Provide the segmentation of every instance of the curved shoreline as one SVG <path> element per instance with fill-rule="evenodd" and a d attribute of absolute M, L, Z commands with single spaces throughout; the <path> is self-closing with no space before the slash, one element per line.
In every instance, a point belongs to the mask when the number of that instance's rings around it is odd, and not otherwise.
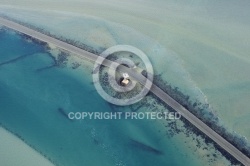
<path fill-rule="evenodd" d="M 5 127 L 1 124 L 0 127 L 0 136 L 1 134 L 0 144 L 1 146 L 0 155 L 1 163 L 5 161 L 8 163 L 4 163 L 8 165 L 13 165 L 14 161 L 16 166 L 21 164 L 28 165 L 47 166 L 56 166 L 55 162 L 54 162 L 49 158 L 27 143 L 22 137 L 12 132 Z M 10 158 L 12 157 L 8 155 L 14 155 L 12 156 L 16 159 L 14 160 L 9 160 L 7 161 L 3 159 L 7 156 Z"/>

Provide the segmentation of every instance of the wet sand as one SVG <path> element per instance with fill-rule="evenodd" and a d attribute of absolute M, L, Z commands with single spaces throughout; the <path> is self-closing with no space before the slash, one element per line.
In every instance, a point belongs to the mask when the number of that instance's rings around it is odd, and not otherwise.
<path fill-rule="evenodd" d="M 26 166 L 30 165 L 43 166 L 54 166 L 53 164 L 36 151 L 10 132 L 1 127 L 0 128 L 0 157 L 1 165 L 8 166 Z"/>

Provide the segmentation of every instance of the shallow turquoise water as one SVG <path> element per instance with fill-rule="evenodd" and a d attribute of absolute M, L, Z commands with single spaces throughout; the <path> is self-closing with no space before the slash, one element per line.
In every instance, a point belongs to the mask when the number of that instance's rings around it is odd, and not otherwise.
<path fill-rule="evenodd" d="M 92 75 L 80 75 L 76 78 L 77 71 L 67 68 L 51 68 L 38 73 L 36 70 L 53 64 L 53 61 L 48 52 L 40 45 L 23 40 L 20 35 L 10 32 L 1 31 L 0 36 L 0 63 L 16 58 L 23 55 L 31 55 L 16 61 L 0 66 L 0 123 L 9 130 L 20 136 L 31 146 L 49 158 L 58 165 L 76 166 L 81 165 L 94 166 L 105 165 L 109 166 L 116 165 L 142 166 L 183 165 L 183 164 L 192 166 L 199 165 L 203 162 L 196 159 L 189 155 L 190 151 L 177 151 L 176 148 L 181 149 L 180 145 L 176 142 L 158 133 L 157 124 L 153 122 L 144 120 L 138 121 L 112 120 L 97 120 L 71 121 L 62 113 L 57 109 L 62 108 L 66 114 L 68 112 L 87 111 L 113 111 L 111 106 L 105 102 L 94 90 L 94 87 L 88 82 Z M 142 145 L 143 144 L 147 145 L 161 151 L 162 154 L 158 154 Z M 131 140 L 135 140 L 142 144 L 136 144 Z"/>

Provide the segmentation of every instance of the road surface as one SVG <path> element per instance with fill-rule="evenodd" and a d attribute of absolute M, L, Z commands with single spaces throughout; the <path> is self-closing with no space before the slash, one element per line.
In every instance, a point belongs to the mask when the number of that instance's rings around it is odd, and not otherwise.
<path fill-rule="evenodd" d="M 246 166 L 250 166 L 250 160 L 249 158 L 221 136 L 195 116 L 167 94 L 161 89 L 154 84 L 152 84 L 150 91 L 153 93 L 164 102 L 178 112 L 191 123 L 215 142 L 239 161 Z M 45 42 L 50 43 L 62 49 L 74 53 L 78 57 L 82 59 L 87 59 L 93 62 L 97 61 L 98 55 L 94 54 L 59 40 L 29 28 L 21 25 L 12 21 L 10 21 L 0 17 L 0 24 L 12 29 L 20 32 Z M 142 75 L 131 70 L 125 67 L 120 68 L 126 72 L 137 81 L 144 85 L 146 78 Z M 112 62 L 106 59 L 103 64 L 104 65 L 109 67 Z"/>

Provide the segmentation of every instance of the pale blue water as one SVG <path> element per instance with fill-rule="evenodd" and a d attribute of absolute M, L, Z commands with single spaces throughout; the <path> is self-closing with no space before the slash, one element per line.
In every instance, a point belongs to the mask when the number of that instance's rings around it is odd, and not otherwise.
<path fill-rule="evenodd" d="M 43 46 L 38 44 L 25 41 L 17 33 L 0 31 L 0 63 L 25 55 L 30 55 L 25 58 L 20 59 L 14 62 L 0 66 L 0 123 L 9 130 L 20 136 L 30 145 L 58 165 L 73 166 L 106 166 L 120 165 L 139 166 L 164 166 L 169 165 L 180 166 L 184 163 L 191 166 L 200 165 L 202 161 L 192 158 L 188 151 L 175 150 L 181 148 L 179 144 L 159 133 L 155 123 L 144 120 L 139 121 L 111 120 L 102 121 L 98 120 L 75 121 L 71 121 L 62 113 L 57 109 L 62 108 L 65 113 L 73 111 L 113 111 L 111 107 L 94 91 L 94 87 L 87 80 L 91 79 L 91 74 L 87 75 L 81 75 L 76 79 L 73 75 L 77 72 L 69 68 L 53 68 L 40 72 L 36 72 L 36 70 L 53 64 L 53 60 Z M 142 145 L 144 143 L 160 151 L 161 154 L 155 152 Z M 131 140 L 143 143 L 139 145 Z"/>

